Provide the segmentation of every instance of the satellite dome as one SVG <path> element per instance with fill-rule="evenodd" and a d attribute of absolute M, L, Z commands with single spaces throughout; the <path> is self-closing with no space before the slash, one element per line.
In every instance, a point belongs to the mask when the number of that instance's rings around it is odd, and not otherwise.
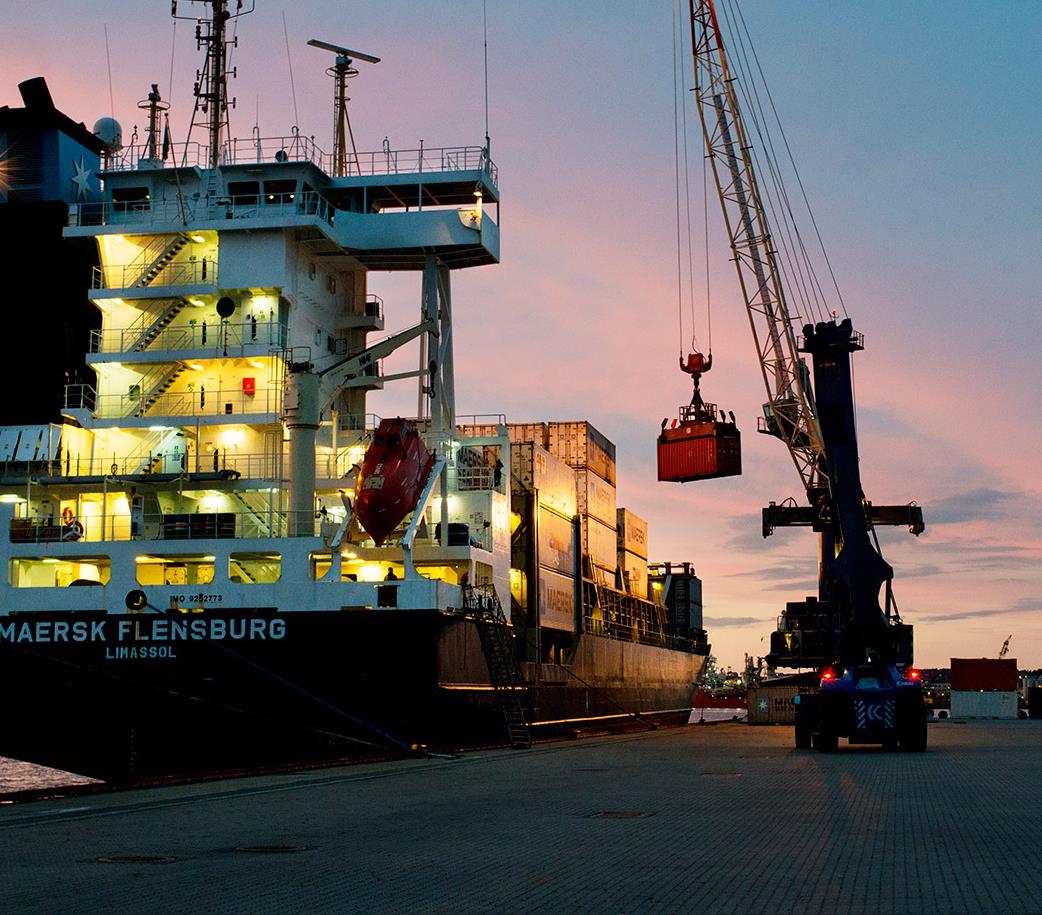
<path fill-rule="evenodd" d="M 93 128 L 92 133 L 97 137 L 112 151 L 120 150 L 122 147 L 122 128 L 118 121 L 110 117 L 103 117 L 96 121 Z"/>

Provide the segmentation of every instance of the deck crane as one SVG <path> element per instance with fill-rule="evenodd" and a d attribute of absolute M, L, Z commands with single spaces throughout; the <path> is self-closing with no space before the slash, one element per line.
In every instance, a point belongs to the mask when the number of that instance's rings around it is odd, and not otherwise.
<path fill-rule="evenodd" d="M 801 479 L 809 504 L 773 503 L 762 512 L 764 537 L 780 526 L 810 526 L 819 536 L 819 595 L 788 605 L 772 638 L 767 662 L 771 667 L 814 668 L 820 671 L 820 688 L 798 702 L 795 746 L 834 751 L 841 736 L 853 743 L 880 743 L 912 750 L 926 749 L 926 714 L 918 672 L 912 668 L 912 627 L 901 622 L 891 593 L 893 570 L 873 543 L 875 524 L 901 524 L 917 535 L 925 528 L 919 506 L 876 506 L 866 500 L 860 480 L 850 356 L 864 344 L 849 318 L 804 325 L 798 341 L 778 260 L 778 249 L 757 180 L 753 157 L 713 0 L 689 0 L 696 107 L 768 398 L 759 430 L 782 439 Z M 878 597 L 885 585 L 886 602 L 883 608 Z M 812 372 L 802 357 L 811 357 Z"/>

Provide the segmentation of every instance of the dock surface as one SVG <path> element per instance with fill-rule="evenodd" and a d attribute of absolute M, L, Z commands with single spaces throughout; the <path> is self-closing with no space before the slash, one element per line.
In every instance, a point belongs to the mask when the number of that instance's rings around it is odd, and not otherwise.
<path fill-rule="evenodd" d="M 931 723 L 929 750 L 923 755 L 844 747 L 832 755 L 791 749 L 791 728 L 720 724 L 543 745 L 528 751 L 482 751 L 451 759 L 410 760 L 0 806 L 0 911 L 7 913 L 193 913 L 446 912 L 951 913 L 1042 912 L 1042 869 L 1038 864 L 1038 836 L 1042 833 L 1041 722 Z"/>

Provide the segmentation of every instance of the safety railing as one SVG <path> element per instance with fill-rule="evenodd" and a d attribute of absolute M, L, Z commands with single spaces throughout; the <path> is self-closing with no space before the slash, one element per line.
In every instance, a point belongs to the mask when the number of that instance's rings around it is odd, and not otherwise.
<path fill-rule="evenodd" d="M 14 543 L 88 543 L 137 540 L 160 541 L 185 541 L 261 537 L 282 537 L 287 535 L 286 513 L 272 511 L 269 518 L 262 512 L 238 511 L 148 514 L 124 512 L 110 515 L 95 514 L 74 516 L 67 520 L 59 518 L 18 518 L 10 520 L 9 539 Z M 297 528 L 297 536 L 314 536 L 318 521 L 309 515 Z"/>
<path fill-rule="evenodd" d="M 387 145 L 379 151 L 346 154 L 346 175 L 368 176 L 420 172 L 478 170 L 486 172 L 493 182 L 497 181 L 498 170 L 483 146 L 425 147 L 397 150 Z M 324 152 L 311 138 L 293 131 L 290 135 L 260 138 L 233 138 L 224 144 L 220 156 L 220 165 L 234 165 L 272 163 L 312 163 L 332 176 L 334 169 L 334 155 Z M 196 142 L 171 144 L 165 161 L 169 167 L 210 168 L 210 147 Z M 144 147 L 136 143 L 129 146 L 123 156 L 109 163 L 109 170 L 114 172 L 135 170 L 144 152 Z"/>
<path fill-rule="evenodd" d="M 163 267 L 147 285 L 136 287 L 132 285 L 140 278 L 141 268 L 138 264 L 118 265 L 111 265 L 93 268 L 92 289 L 129 289 L 134 288 L 147 289 L 180 285 L 202 285 L 217 286 L 217 266 L 215 261 L 205 258 L 197 260 L 183 261 L 173 261 Z"/>
<path fill-rule="evenodd" d="M 170 350 L 191 350 L 201 356 L 205 350 L 215 357 L 223 356 L 225 346 L 237 348 L 250 345 L 282 348 L 285 344 L 286 334 L 284 326 L 275 321 L 246 321 L 235 324 L 224 323 L 214 319 L 208 321 L 192 319 L 185 325 L 169 327 L 159 332 L 144 348 L 151 351 Z M 116 328 L 91 331 L 90 353 L 127 353 L 142 337 L 141 321 L 128 328 Z"/>
<path fill-rule="evenodd" d="M 193 391 L 167 392 L 154 397 L 143 415 L 152 416 L 206 416 L 280 413 L 282 400 L 282 388 L 274 386 L 256 389 L 252 395 L 240 389 L 210 390 L 201 385 Z M 147 392 L 139 393 L 132 391 L 125 394 L 98 395 L 89 385 L 66 385 L 65 409 L 87 408 L 99 419 L 111 419 L 127 417 L 136 414 L 150 397 Z"/>

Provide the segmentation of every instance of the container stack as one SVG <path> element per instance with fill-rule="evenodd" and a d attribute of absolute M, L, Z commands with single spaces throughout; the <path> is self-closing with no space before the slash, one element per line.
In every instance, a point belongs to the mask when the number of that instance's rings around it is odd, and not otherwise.
<path fill-rule="evenodd" d="M 608 583 L 614 583 L 617 565 L 616 490 L 616 450 L 613 443 L 586 421 L 547 422 L 548 437 L 547 449 L 575 470 L 577 504 L 581 527 L 581 545 L 583 554 L 589 557 L 592 576 Z"/>
<path fill-rule="evenodd" d="M 529 573 L 529 595 L 524 599 L 517 595 L 520 604 L 535 599 L 538 604 L 538 621 L 541 626 L 570 632 L 574 630 L 577 558 L 575 554 L 574 520 L 577 510 L 575 475 L 570 467 L 535 442 L 519 442 L 511 445 L 511 493 L 519 499 L 516 507 L 519 514 L 527 510 L 534 513 L 536 537 L 535 558 L 528 554 L 520 565 L 529 570 L 537 564 L 535 574 Z"/>
<path fill-rule="evenodd" d="M 617 525 L 617 560 L 624 588 L 627 592 L 643 599 L 649 599 L 648 586 L 648 526 L 646 521 L 625 508 L 618 508 L 616 513 Z"/>

